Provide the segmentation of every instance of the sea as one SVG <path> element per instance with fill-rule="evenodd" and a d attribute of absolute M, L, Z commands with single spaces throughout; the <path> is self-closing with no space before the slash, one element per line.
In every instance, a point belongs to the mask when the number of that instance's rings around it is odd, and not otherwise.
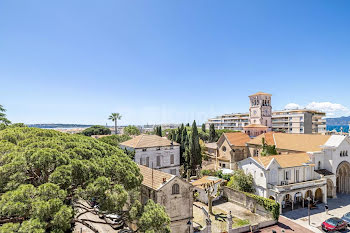
<path fill-rule="evenodd" d="M 327 131 L 331 131 L 335 129 L 337 132 L 340 132 L 342 127 L 343 131 L 344 132 L 348 133 L 349 131 L 349 125 L 327 125 L 326 127 Z"/>

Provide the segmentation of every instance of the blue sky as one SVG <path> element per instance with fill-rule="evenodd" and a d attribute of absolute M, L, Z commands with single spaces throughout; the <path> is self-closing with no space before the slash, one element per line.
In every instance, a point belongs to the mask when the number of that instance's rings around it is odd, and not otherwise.
<path fill-rule="evenodd" d="M 249 106 L 248 95 L 261 90 L 273 94 L 272 104 L 274 109 L 283 109 L 286 105 L 324 109 L 331 116 L 349 115 L 350 59 L 350 1 L 295 0 L 291 1 L 232 1 L 181 0 L 167 1 L 117 1 L 61 0 L 57 1 L 31 0 L 1 0 L 0 5 L 0 103 L 8 109 L 8 116 L 13 122 L 36 123 L 72 123 L 105 124 L 110 112 L 120 112 L 123 116 L 121 124 L 169 123 L 188 122 L 195 119 L 200 123 L 206 119 L 224 113 L 247 112 Z"/>

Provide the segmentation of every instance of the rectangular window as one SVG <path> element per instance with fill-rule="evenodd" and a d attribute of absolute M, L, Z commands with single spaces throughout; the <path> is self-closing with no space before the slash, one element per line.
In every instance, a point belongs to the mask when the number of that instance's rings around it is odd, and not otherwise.
<path fill-rule="evenodd" d="M 160 149 L 160 147 L 159 147 L 155 150 L 159 151 Z"/>
<path fill-rule="evenodd" d="M 295 176 L 296 178 L 295 177 L 296 182 L 299 182 L 299 170 L 296 170 Z"/>
<path fill-rule="evenodd" d="M 170 172 L 172 175 L 176 175 L 176 169 L 171 169 Z"/>
<path fill-rule="evenodd" d="M 146 157 L 146 166 L 149 167 L 149 157 Z"/>
<path fill-rule="evenodd" d="M 140 161 L 140 165 L 143 165 L 143 160 L 141 156 Z"/>
<path fill-rule="evenodd" d="M 160 156 L 157 156 L 157 167 L 160 167 Z"/>
<path fill-rule="evenodd" d="M 289 171 L 285 171 L 285 179 L 287 182 L 290 178 L 289 173 Z"/>
<path fill-rule="evenodd" d="M 142 150 L 143 152 L 147 150 L 148 149 L 144 148 Z"/>
<path fill-rule="evenodd" d="M 173 164 L 174 164 L 174 154 L 171 154 L 170 157 L 170 163 Z"/>

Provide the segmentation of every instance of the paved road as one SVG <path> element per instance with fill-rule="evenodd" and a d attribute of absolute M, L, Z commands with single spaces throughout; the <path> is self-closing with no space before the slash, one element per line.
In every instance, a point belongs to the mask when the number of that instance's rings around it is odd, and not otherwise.
<path fill-rule="evenodd" d="M 295 233 L 311 233 L 314 231 L 309 230 L 298 224 L 282 216 L 280 216 L 278 224 L 268 227 L 261 229 L 257 232 L 262 233 L 271 233 L 273 229 L 274 230 L 279 233 L 283 232 L 288 233 L 292 232 Z"/>
<path fill-rule="evenodd" d="M 310 211 L 310 220 L 311 226 L 308 225 L 308 212 L 307 208 L 303 208 L 292 211 L 287 212 L 282 215 L 297 223 L 315 232 L 321 232 L 320 227 L 323 221 L 331 217 L 342 217 L 345 213 L 350 212 L 350 195 L 338 194 L 338 197 L 335 199 L 328 199 L 329 215 L 326 215 L 324 208 L 324 204 L 318 204 L 318 208 Z M 342 232 L 350 232 L 349 230 Z"/>

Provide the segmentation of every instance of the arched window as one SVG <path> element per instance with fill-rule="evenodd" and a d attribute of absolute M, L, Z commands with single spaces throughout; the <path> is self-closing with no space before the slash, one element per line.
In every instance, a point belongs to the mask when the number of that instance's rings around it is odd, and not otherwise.
<path fill-rule="evenodd" d="M 180 190 L 178 189 L 180 189 L 178 184 L 174 184 L 172 187 L 172 194 L 179 194 L 180 192 Z"/>
<path fill-rule="evenodd" d="M 321 161 L 319 161 L 318 164 L 318 170 L 322 169 L 321 168 Z"/>
<path fill-rule="evenodd" d="M 226 151 L 226 147 L 224 146 L 223 145 L 222 149 L 225 153 Z"/>

